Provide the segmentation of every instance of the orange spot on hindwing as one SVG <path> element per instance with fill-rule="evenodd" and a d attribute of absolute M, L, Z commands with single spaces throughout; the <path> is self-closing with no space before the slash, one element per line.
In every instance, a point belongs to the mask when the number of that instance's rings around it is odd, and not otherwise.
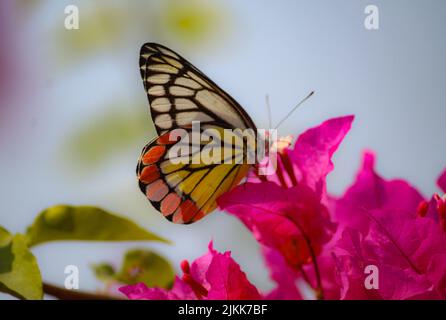
<path fill-rule="evenodd" d="M 160 174 L 156 165 L 150 165 L 143 168 L 139 176 L 139 180 L 144 183 L 147 184 L 148 184 L 156 180 L 160 177 Z"/>
<path fill-rule="evenodd" d="M 161 157 L 165 154 L 166 148 L 167 147 L 161 146 L 153 146 L 144 154 L 142 158 L 142 162 L 145 164 L 152 164 L 158 162 Z"/>
<path fill-rule="evenodd" d="M 202 214 L 202 212 L 195 204 L 195 203 L 190 200 L 187 200 L 182 203 L 181 204 L 174 214 L 173 221 L 176 223 L 189 223 L 192 218 L 196 215 Z"/>
<path fill-rule="evenodd" d="M 146 194 L 148 199 L 156 202 L 161 201 L 168 192 L 169 191 L 168 187 L 166 183 L 160 179 L 159 179 L 149 184 L 146 188 Z"/>
<path fill-rule="evenodd" d="M 174 193 L 170 193 L 162 200 L 160 208 L 161 213 L 165 216 L 171 215 L 178 207 L 181 203 L 181 199 L 178 195 Z"/>

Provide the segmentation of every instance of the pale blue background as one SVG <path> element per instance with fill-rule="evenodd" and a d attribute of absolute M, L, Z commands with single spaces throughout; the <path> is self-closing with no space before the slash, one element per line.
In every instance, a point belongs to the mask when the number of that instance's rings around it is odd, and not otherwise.
<path fill-rule="evenodd" d="M 334 158 L 335 170 L 329 177 L 329 190 L 339 195 L 349 185 L 359 164 L 362 149 L 370 148 L 378 154 L 378 171 L 387 178 L 400 177 L 407 179 L 427 196 L 437 191 L 435 180 L 446 164 L 445 132 L 446 102 L 446 1 L 372 1 L 350 0 L 326 1 L 212 1 L 225 10 L 228 21 L 222 36 L 195 50 L 168 36 L 153 36 L 150 30 L 142 30 L 120 39 L 113 48 L 80 63 L 75 68 L 59 70 L 50 52 L 55 45 L 49 30 L 63 24 L 65 4 L 77 4 L 80 8 L 82 29 L 82 16 L 91 6 L 88 1 L 46 1 L 24 20 L 16 22 L 20 27 L 13 31 L 19 38 L 19 50 L 28 59 L 23 61 L 24 72 L 34 70 L 34 76 L 28 79 L 34 86 L 26 98 L 21 98 L 17 104 L 22 111 L 7 124 L 9 134 L 1 140 L 0 224 L 15 232 L 22 232 L 37 213 L 48 206 L 60 203 L 97 205 L 128 216 L 154 231 L 174 241 L 175 245 L 140 244 L 136 246 L 155 248 L 172 259 L 177 267 L 182 258 L 194 259 L 206 251 L 207 244 L 211 238 L 219 250 L 230 250 L 252 281 L 264 289 L 271 287 L 255 241 L 236 218 L 217 212 L 199 223 L 185 227 L 171 224 L 158 216 L 139 192 L 134 175 L 134 168 L 142 145 L 113 159 L 104 167 L 81 176 L 69 173 L 66 166 L 61 165 L 56 154 L 65 140 L 79 124 L 105 111 L 97 107 L 115 99 L 134 103 L 133 108 L 146 108 L 147 104 L 137 67 L 139 47 L 146 41 L 159 41 L 185 56 L 234 97 L 252 116 L 260 128 L 268 124 L 264 95 L 269 93 L 275 122 L 282 118 L 293 105 L 313 89 L 317 93 L 281 127 L 280 134 L 296 134 L 331 117 L 352 114 L 356 116 L 353 128 Z M 81 274 L 80 289 L 91 290 L 101 287 L 90 271 L 90 264 L 102 261 L 119 262 L 123 252 L 136 244 L 91 244 L 67 243 L 46 245 L 35 249 L 45 280 L 62 286 L 64 277 L 63 270 L 66 264 L 78 264 Z M 367 4 L 376 4 L 380 10 L 380 30 L 370 32 L 364 28 L 364 9 Z M 113 1 L 125 14 L 126 2 Z M 16 96 L 20 96 L 27 91 L 25 83 Z M 148 131 L 147 141 L 152 137 Z"/>

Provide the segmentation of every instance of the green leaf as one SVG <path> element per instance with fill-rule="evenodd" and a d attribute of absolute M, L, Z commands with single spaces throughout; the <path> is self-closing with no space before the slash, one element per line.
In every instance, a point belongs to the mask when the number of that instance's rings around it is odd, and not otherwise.
<path fill-rule="evenodd" d="M 152 251 L 141 249 L 134 249 L 127 252 L 120 270 L 114 277 L 114 279 L 122 283 L 129 284 L 135 284 L 141 282 L 145 283 L 149 287 L 153 287 L 168 288 L 172 286 L 175 277 L 175 273 L 170 263 L 162 256 Z"/>
<path fill-rule="evenodd" d="M 12 236 L 7 230 L 0 226 L 0 247 L 2 247 L 8 244 L 12 240 Z"/>
<path fill-rule="evenodd" d="M 32 225 L 28 228 L 27 233 L 29 246 L 34 246 L 45 242 L 69 240 L 100 241 L 159 241 L 168 243 L 169 241 L 141 228 L 133 222 L 123 217 L 118 216 L 96 207 L 88 206 L 77 206 L 59 205 L 47 209 L 40 213 Z"/>
<path fill-rule="evenodd" d="M 108 281 L 112 279 L 116 273 L 113 266 L 107 263 L 102 263 L 100 264 L 96 264 L 92 266 L 95 276 L 99 279 L 103 281 Z"/>
<path fill-rule="evenodd" d="M 27 240 L 24 235 L 18 234 L 13 236 L 4 229 L 0 227 L 0 291 L 10 294 L 21 299 L 42 299 L 43 295 L 42 286 L 42 280 L 39 268 L 36 260 L 27 245 Z"/>

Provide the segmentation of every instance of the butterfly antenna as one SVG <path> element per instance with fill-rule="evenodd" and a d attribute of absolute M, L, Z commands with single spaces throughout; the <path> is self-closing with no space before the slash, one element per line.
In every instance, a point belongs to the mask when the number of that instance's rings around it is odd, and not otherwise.
<path fill-rule="evenodd" d="M 275 129 L 279 129 L 278 128 L 285 120 L 289 118 L 294 111 L 307 100 L 314 94 L 314 91 L 312 91 L 303 99 L 291 110 L 290 111 L 275 127 Z"/>
<path fill-rule="evenodd" d="M 268 114 L 268 127 L 269 129 L 272 128 L 272 124 L 271 109 L 270 105 L 269 96 L 267 93 L 265 97 L 266 102 L 266 106 Z"/>

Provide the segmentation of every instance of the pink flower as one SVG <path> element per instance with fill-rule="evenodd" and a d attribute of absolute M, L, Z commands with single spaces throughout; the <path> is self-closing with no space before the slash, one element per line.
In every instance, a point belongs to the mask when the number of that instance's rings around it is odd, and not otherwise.
<path fill-rule="evenodd" d="M 443 231 L 446 233 L 446 194 L 442 197 L 438 194 L 434 194 L 430 200 L 430 201 L 425 200 L 421 201 L 418 207 L 417 212 L 418 216 L 423 217 L 427 217 L 432 219 L 439 223 Z M 446 168 L 438 179 L 437 184 L 442 190 L 446 192 Z"/>
<path fill-rule="evenodd" d="M 353 116 L 347 116 L 326 121 L 319 126 L 307 131 L 299 137 L 293 149 L 280 150 L 279 154 L 277 171 L 274 175 L 264 176 L 251 176 L 248 182 L 223 195 L 218 201 L 220 207 L 239 218 L 254 235 L 257 240 L 268 249 L 265 249 L 267 262 L 272 269 L 272 277 L 279 286 L 270 295 L 294 300 L 301 297 L 294 284 L 297 277 L 303 277 L 315 287 L 318 295 L 320 289 L 321 281 L 317 264 L 317 256 L 322 250 L 323 245 L 330 240 L 337 226 L 331 222 L 329 213 L 324 203 L 325 193 L 325 182 L 326 176 L 333 168 L 331 157 L 351 127 Z M 315 270 L 314 281 L 305 276 L 305 265 L 311 263 Z M 273 267 L 281 270 L 275 272 Z"/>
<path fill-rule="evenodd" d="M 182 278 L 176 277 L 173 287 L 169 290 L 157 288 L 149 288 L 143 283 L 121 287 L 120 291 L 126 295 L 129 299 L 160 300 L 193 300 L 197 299 L 220 300 L 236 300 L 261 299 L 261 296 L 255 286 L 250 283 L 245 274 L 237 263 L 230 257 L 230 252 L 220 253 L 214 250 L 211 242 L 209 245 L 209 252 L 197 259 L 190 265 L 186 260 L 181 263 L 181 267 L 183 274 Z"/>
<path fill-rule="evenodd" d="M 326 177 L 334 168 L 331 158 L 349 131 L 355 116 L 346 116 L 328 120 L 316 127 L 308 130 L 299 137 L 294 148 L 290 153 L 291 162 L 293 163 L 295 174 L 299 183 L 304 184 L 314 190 L 317 194 L 321 195 L 325 190 L 326 183 L 325 182 Z"/>
<path fill-rule="evenodd" d="M 273 175 L 265 176 L 250 176 L 249 182 L 260 182 L 271 181 L 283 187 L 290 187 L 299 184 L 304 184 L 315 192 L 320 196 L 325 190 L 325 179 L 328 173 L 333 170 L 333 165 L 330 159 L 350 129 L 354 116 L 346 116 L 328 120 L 316 127 L 310 129 L 298 137 L 293 149 L 287 148 L 279 150 L 277 169 Z"/>
<path fill-rule="evenodd" d="M 298 138 L 294 148 L 289 148 L 288 140 L 284 139 L 278 153 L 277 170 L 272 175 L 262 176 L 256 170 L 249 176 L 246 183 L 225 194 L 218 199 L 219 206 L 241 220 L 261 245 L 264 258 L 272 279 L 276 285 L 274 289 L 262 297 L 231 257 L 229 252 L 217 253 L 210 242 L 208 253 L 197 259 L 190 265 L 186 260 L 180 265 L 184 275 L 176 278 L 172 290 L 149 288 L 142 284 L 120 288 L 130 299 L 304 299 L 309 291 L 301 288 L 312 288 L 317 299 L 446 299 L 446 198 L 436 194 L 428 201 L 409 183 L 400 179 L 386 180 L 375 172 L 375 155 L 371 152 L 365 152 L 362 165 L 354 182 L 341 197 L 333 197 L 326 192 L 326 176 L 333 168 L 331 158 L 350 128 L 353 118 L 349 116 L 329 120 L 305 132 Z M 438 184 L 445 192 L 446 184 L 446 170 L 438 180 Z M 375 273 L 372 287 L 367 284 L 367 269 Z"/>
<path fill-rule="evenodd" d="M 263 246 L 262 249 L 265 262 L 270 272 L 270 276 L 273 281 L 277 284 L 276 288 L 267 294 L 265 298 L 271 300 L 301 300 L 302 298 L 301 294 L 296 286 L 296 280 L 300 275 L 296 271 L 289 267 L 284 258 L 277 250 Z"/>
<path fill-rule="evenodd" d="M 359 230 L 347 229 L 343 232 L 343 236 L 336 249 L 336 253 L 335 258 L 337 262 L 338 273 L 341 285 L 341 292 L 340 299 L 393 299 L 397 300 L 421 297 L 425 293 L 429 291 L 432 286 L 427 277 L 417 271 L 412 267 L 407 266 L 413 264 L 411 257 L 406 255 L 404 251 L 398 252 L 398 245 L 389 244 L 394 240 L 390 237 L 382 241 L 387 242 L 384 247 L 380 252 L 380 244 L 375 237 L 371 236 L 363 238 Z M 366 280 L 366 276 L 365 271 L 367 266 L 372 266 L 376 269 L 377 275 L 376 282 L 377 288 L 367 288 L 365 284 Z M 378 230 L 376 236 L 382 236 L 381 230 Z"/>
<path fill-rule="evenodd" d="M 335 259 L 333 264 L 338 270 L 342 299 L 397 299 L 446 298 L 446 235 L 435 220 L 418 213 L 427 212 L 424 205 L 418 205 L 424 201 L 418 191 L 402 180 L 385 180 L 374 172 L 374 155 L 369 152 L 365 154 L 363 166 L 358 175 L 355 182 L 347 191 L 344 196 L 336 201 L 334 214 L 339 225 L 336 244 L 330 249 Z M 367 289 L 364 284 L 364 270 L 367 265 L 377 266 L 379 273 L 379 289 Z"/>
<path fill-rule="evenodd" d="M 337 222 L 344 226 L 360 230 L 361 232 L 366 233 L 370 223 L 370 219 L 365 219 L 361 212 L 366 212 L 372 210 L 386 210 L 390 212 L 396 211 L 408 215 L 414 216 L 420 203 L 423 199 L 422 195 L 413 187 L 403 180 L 395 180 L 387 181 L 376 174 L 374 170 L 375 162 L 375 155 L 371 152 L 365 152 L 362 167 L 357 175 L 356 180 L 340 199 L 334 202 L 335 209 L 333 208 Z"/>
<path fill-rule="evenodd" d="M 274 248 L 281 253 L 291 268 L 299 270 L 303 264 L 309 263 L 320 252 L 322 245 L 330 239 L 335 227 L 330 221 L 327 209 L 320 201 L 314 191 L 304 185 L 299 185 L 295 187 L 284 189 L 271 182 L 256 184 L 246 184 L 238 187 L 233 191 L 220 197 L 219 203 L 221 207 L 239 218 L 254 235 L 259 242 L 268 247 Z"/>
<path fill-rule="evenodd" d="M 423 217 L 427 217 L 432 219 L 437 222 L 446 234 L 446 196 L 440 197 L 438 194 L 434 194 L 429 202 L 427 201 L 423 201 L 419 204 L 417 212 L 418 216 Z"/>
<path fill-rule="evenodd" d="M 445 269 L 440 273 L 439 265 L 444 266 L 446 252 L 440 248 L 444 240 L 433 220 L 419 218 L 419 221 L 411 220 L 402 221 L 398 219 L 387 221 L 375 217 L 378 222 L 371 224 L 371 231 L 365 238 L 358 230 L 346 229 L 343 234 L 343 238 L 334 251 L 338 264 L 338 272 L 342 282 L 341 299 L 410 299 L 428 297 L 445 297 L 444 284 Z M 379 272 L 377 280 L 379 287 L 375 289 L 367 289 L 365 285 L 365 271 L 367 266 L 375 266 Z M 387 218 L 392 215 L 388 212 L 384 212 Z M 434 236 L 430 233 L 434 231 Z"/>

